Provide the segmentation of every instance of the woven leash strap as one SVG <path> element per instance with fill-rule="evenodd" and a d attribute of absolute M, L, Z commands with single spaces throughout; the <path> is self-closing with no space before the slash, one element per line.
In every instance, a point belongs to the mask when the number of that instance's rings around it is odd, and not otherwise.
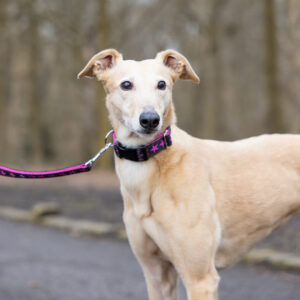
<path fill-rule="evenodd" d="M 93 165 L 107 150 L 114 145 L 108 141 L 109 136 L 113 135 L 113 130 L 110 130 L 105 137 L 105 146 L 91 159 L 85 163 L 80 164 L 72 167 L 50 171 L 38 171 L 34 172 L 30 171 L 25 171 L 13 169 L 2 166 L 0 166 L 0 175 L 13 178 L 35 179 L 52 178 L 71 175 L 90 171 L 92 169 Z"/>
<path fill-rule="evenodd" d="M 8 177 L 16 178 L 35 179 L 51 178 L 70 175 L 86 172 L 90 171 L 92 168 L 92 164 L 87 164 L 89 165 L 82 163 L 84 164 L 76 165 L 77 166 L 67 168 L 50 171 L 33 172 L 18 170 L 13 169 L 1 166 L 0 167 L 0 175 Z"/>

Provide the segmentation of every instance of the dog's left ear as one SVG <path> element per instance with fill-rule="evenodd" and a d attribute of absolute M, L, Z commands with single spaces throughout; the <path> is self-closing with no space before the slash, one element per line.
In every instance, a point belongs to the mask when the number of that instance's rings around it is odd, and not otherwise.
<path fill-rule="evenodd" d="M 102 78 L 102 74 L 116 65 L 119 60 L 122 60 L 122 56 L 117 50 L 113 49 L 108 49 L 100 52 L 93 56 L 77 77 L 79 79 L 83 77 L 95 78 L 95 77 L 99 80 L 103 79 Z"/>
<path fill-rule="evenodd" d="M 156 59 L 160 61 L 165 65 L 171 69 L 175 76 L 175 80 L 179 77 L 180 79 L 187 80 L 191 80 L 196 83 L 199 83 L 200 81 L 199 77 L 197 75 L 186 58 L 175 50 L 167 50 L 160 52 L 156 55 Z"/>

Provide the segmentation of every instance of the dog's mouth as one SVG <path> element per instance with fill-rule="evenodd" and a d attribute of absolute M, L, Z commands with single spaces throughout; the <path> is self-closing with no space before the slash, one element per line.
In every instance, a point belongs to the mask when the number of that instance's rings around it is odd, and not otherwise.
<path fill-rule="evenodd" d="M 143 129 L 139 131 L 141 134 L 146 134 L 147 135 L 152 134 L 158 131 L 158 128 L 154 128 L 156 129 Z"/>
<path fill-rule="evenodd" d="M 158 134 L 161 128 L 161 126 L 159 126 L 155 128 L 142 128 L 141 126 L 137 126 L 137 128 L 134 127 L 132 123 L 125 119 L 123 122 L 124 125 L 130 133 L 130 137 L 135 138 L 146 139 L 147 141 Z"/>
<path fill-rule="evenodd" d="M 144 137 L 148 137 L 152 135 L 157 133 L 158 131 L 158 129 L 141 129 L 143 130 L 139 130 L 136 132 L 139 136 Z"/>

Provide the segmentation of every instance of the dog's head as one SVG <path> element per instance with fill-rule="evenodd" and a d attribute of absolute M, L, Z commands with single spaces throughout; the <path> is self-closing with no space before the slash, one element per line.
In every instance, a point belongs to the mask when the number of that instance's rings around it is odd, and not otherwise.
<path fill-rule="evenodd" d="M 93 57 L 78 75 L 78 78 L 87 77 L 96 78 L 103 83 L 107 96 L 107 107 L 109 112 L 109 116 L 118 138 L 123 144 L 125 140 L 127 145 L 133 146 L 146 143 L 150 141 L 159 133 L 168 126 L 175 122 L 175 115 L 173 111 L 172 96 L 172 89 L 174 82 L 178 79 L 191 80 L 198 83 L 199 79 L 186 58 L 179 53 L 173 50 L 168 50 L 158 53 L 155 59 L 143 60 L 144 61 L 123 60 L 122 55 L 117 51 L 113 49 L 109 49 L 100 52 Z"/>

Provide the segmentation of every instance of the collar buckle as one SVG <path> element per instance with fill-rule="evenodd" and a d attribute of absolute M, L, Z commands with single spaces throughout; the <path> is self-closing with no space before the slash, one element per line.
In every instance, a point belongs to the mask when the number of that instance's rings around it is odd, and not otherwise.
<path fill-rule="evenodd" d="M 149 159 L 149 154 L 148 156 L 147 148 L 145 147 L 141 147 L 136 149 L 137 151 L 137 157 L 138 161 L 145 161 Z"/>

